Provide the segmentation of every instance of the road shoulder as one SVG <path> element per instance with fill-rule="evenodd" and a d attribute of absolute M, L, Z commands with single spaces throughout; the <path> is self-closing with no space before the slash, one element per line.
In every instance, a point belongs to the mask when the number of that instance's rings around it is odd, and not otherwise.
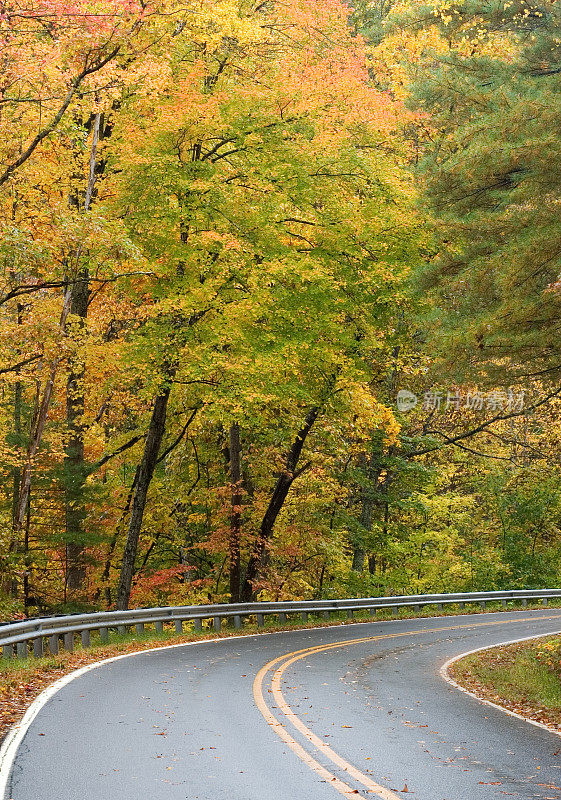
<path fill-rule="evenodd" d="M 561 637 L 541 634 L 507 642 L 498 646 L 484 647 L 460 654 L 446 662 L 440 669 L 441 677 L 455 689 L 495 709 L 561 736 L 561 671 L 549 672 L 545 666 L 541 669 L 533 669 L 536 651 L 549 641 L 561 642 Z M 551 673 L 544 679 L 544 671 Z"/>

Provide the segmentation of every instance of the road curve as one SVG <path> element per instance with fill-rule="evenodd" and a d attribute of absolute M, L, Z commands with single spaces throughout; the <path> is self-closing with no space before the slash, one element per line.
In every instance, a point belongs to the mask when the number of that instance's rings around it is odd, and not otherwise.
<path fill-rule="evenodd" d="M 440 665 L 458 653 L 523 637 L 561 631 L 561 610 L 542 610 L 356 624 L 219 640 L 150 651 L 107 663 L 67 683 L 39 710 L 16 753 L 4 800 L 293 800 L 332 800 L 363 797 L 393 800 L 411 795 L 415 800 L 561 799 L 561 737 L 480 703 L 450 686 L 439 676 Z"/>

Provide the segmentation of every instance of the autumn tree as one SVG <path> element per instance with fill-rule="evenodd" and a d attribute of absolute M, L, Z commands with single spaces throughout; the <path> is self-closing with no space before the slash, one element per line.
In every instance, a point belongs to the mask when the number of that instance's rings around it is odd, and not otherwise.
<path fill-rule="evenodd" d="M 399 302 L 398 277 L 412 251 L 412 224 L 395 198 L 406 204 L 406 184 L 399 179 L 399 158 L 392 164 L 384 154 L 384 143 L 397 134 L 404 112 L 385 95 L 370 88 L 362 42 L 347 29 L 345 10 L 336 3 L 311 10 L 296 5 L 271 12 L 260 9 L 251 23 L 238 17 L 236 35 L 224 40 L 213 30 L 205 34 L 213 42 L 175 53 L 173 84 L 159 106 L 132 104 L 123 149 L 122 194 L 133 230 L 159 277 L 150 325 L 143 328 L 142 338 L 166 388 L 152 407 L 152 426 L 158 407 L 158 438 L 161 445 L 171 386 L 191 386 L 184 407 L 211 404 L 226 429 L 238 423 L 242 433 L 286 415 L 284 467 L 273 481 L 255 540 L 248 551 L 243 597 L 253 594 L 260 571 L 265 567 L 274 528 L 294 480 L 301 474 L 301 453 L 311 430 L 333 407 L 333 398 L 343 391 L 365 398 L 357 419 L 392 420 L 368 389 L 368 354 L 384 348 L 382 330 Z M 131 523 L 126 553 L 127 573 L 121 576 L 119 604 L 127 603 L 141 522 Z M 151 481 L 147 450 L 141 464 L 144 486 Z M 146 493 L 138 481 L 135 493 L 145 505 Z M 155 466 L 160 447 L 152 448 L 149 463 Z M 293 33 L 289 44 L 283 34 L 288 24 Z M 172 348 L 173 357 L 161 346 L 164 341 Z"/>

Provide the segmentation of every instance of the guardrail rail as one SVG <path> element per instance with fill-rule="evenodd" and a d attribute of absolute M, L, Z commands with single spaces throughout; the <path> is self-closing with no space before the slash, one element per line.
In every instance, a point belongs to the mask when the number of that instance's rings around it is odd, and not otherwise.
<path fill-rule="evenodd" d="M 60 646 L 69 651 L 73 651 L 76 637 L 80 635 L 83 648 L 90 646 L 92 631 L 97 631 L 102 642 L 108 642 L 110 629 L 126 635 L 134 625 L 137 634 L 144 634 L 146 625 L 154 626 L 155 633 L 163 633 L 165 624 L 173 625 L 177 633 L 182 633 L 184 623 L 192 623 L 195 631 L 201 630 L 203 621 L 208 619 L 215 630 L 220 630 L 224 621 L 230 622 L 234 628 L 241 628 L 245 619 L 255 619 L 258 627 L 264 627 L 266 616 L 276 616 L 280 623 L 286 622 L 289 615 L 299 615 L 304 622 L 311 615 L 318 615 L 328 620 L 331 614 L 345 612 L 350 619 L 356 611 L 369 611 L 372 616 L 379 610 L 390 609 L 395 615 L 404 607 L 419 610 L 424 606 L 436 605 L 439 611 L 446 604 L 456 604 L 462 609 L 468 604 L 479 604 L 484 610 L 488 602 L 499 603 L 506 607 L 509 602 L 520 602 L 523 606 L 540 600 L 546 606 L 549 599 L 561 598 L 561 589 L 539 589 L 446 594 L 437 594 L 326 600 L 245 603 L 145 608 L 122 611 L 110 611 L 39 618 L 13 622 L 0 627 L 0 644 L 3 658 L 25 658 L 31 655 L 39 657 L 48 652 L 58 654 Z"/>

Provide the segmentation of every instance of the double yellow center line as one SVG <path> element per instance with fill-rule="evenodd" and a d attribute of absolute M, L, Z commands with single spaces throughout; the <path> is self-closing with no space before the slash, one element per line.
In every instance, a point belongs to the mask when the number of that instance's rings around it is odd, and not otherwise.
<path fill-rule="evenodd" d="M 525 622 L 559 619 L 559 615 L 545 617 L 533 617 L 446 626 L 436 628 L 423 628 L 419 630 L 344 640 L 339 642 L 314 646 L 290 652 L 276 658 L 264 665 L 255 678 L 253 686 L 253 693 L 256 705 L 268 724 L 279 737 L 303 762 L 344 797 L 355 800 L 359 791 L 343 781 L 318 761 L 289 733 L 285 726 L 285 722 L 289 722 L 323 757 L 351 777 L 366 789 L 369 794 L 373 794 L 382 800 L 400 800 L 400 795 L 376 782 L 333 750 L 330 746 L 311 731 L 294 712 L 287 702 L 282 692 L 281 683 L 285 671 L 295 663 L 312 655 L 348 646 L 402 637 L 464 629 L 470 629 Z M 270 673 L 270 687 L 266 691 L 272 695 L 277 709 L 282 715 L 282 722 L 275 716 L 265 700 L 265 678 Z"/>

